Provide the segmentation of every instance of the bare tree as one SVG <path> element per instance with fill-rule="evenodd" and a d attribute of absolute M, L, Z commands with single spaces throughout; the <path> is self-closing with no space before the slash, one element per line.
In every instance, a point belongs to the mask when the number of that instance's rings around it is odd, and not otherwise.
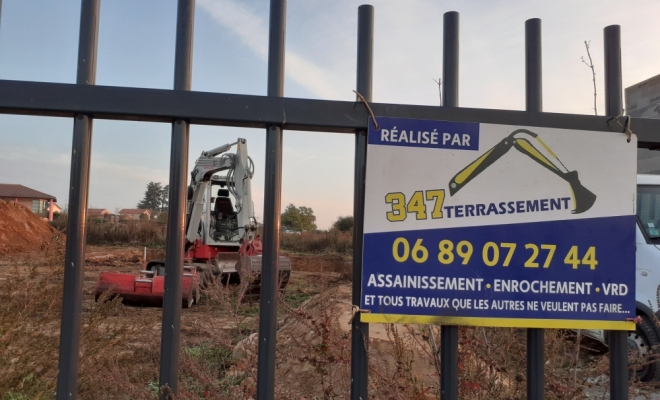
<path fill-rule="evenodd" d="M 587 53 L 589 61 L 589 64 L 585 61 L 584 57 L 581 57 L 582 62 L 588 67 L 591 69 L 592 73 L 593 84 L 594 90 L 594 105 L 593 110 L 594 108 L 595 115 L 598 115 L 597 110 L 597 100 L 596 81 L 595 77 L 596 77 L 595 69 L 593 63 L 592 58 L 590 54 L 590 41 L 584 41 L 585 46 Z"/>
<path fill-rule="evenodd" d="M 434 82 L 438 85 L 439 94 L 440 106 L 444 105 L 443 104 L 442 99 L 442 92 L 441 87 L 442 81 L 440 77 L 438 80 L 432 78 Z"/>

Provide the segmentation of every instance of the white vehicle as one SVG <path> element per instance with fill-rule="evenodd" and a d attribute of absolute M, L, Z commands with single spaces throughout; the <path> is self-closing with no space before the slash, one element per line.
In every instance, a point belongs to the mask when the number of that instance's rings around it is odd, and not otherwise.
<path fill-rule="evenodd" d="M 628 345 L 630 350 L 640 358 L 648 359 L 651 354 L 660 343 L 660 325 L 658 320 L 660 305 L 660 175 L 637 175 L 637 184 L 636 210 L 637 218 L 636 243 L 636 311 L 641 320 L 637 325 L 636 331 L 630 331 L 628 335 Z M 638 380 L 645 381 L 660 380 L 660 361 L 655 363 L 645 363 L 635 370 Z M 584 334 L 607 345 L 606 332 L 601 330 L 584 330 Z"/>

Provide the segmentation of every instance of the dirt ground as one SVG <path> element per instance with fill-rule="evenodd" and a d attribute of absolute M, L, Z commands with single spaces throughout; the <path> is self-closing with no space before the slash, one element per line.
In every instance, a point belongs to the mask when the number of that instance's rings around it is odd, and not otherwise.
<path fill-rule="evenodd" d="M 351 293 L 350 258 L 335 254 L 290 254 L 293 271 L 289 285 L 280 300 L 276 360 L 276 399 L 349 399 Z M 143 248 L 87 246 L 85 269 L 79 393 L 82 399 L 153 399 L 157 397 L 162 309 L 125 306 L 116 301 L 98 303 L 94 301 L 94 291 L 100 271 L 135 273 L 143 267 Z M 0 399 L 52 399 L 56 379 L 63 255 L 62 246 L 47 246 L 42 250 L 0 256 L 0 394 Z M 200 303 L 182 312 L 179 399 L 250 399 L 255 397 L 258 319 L 258 304 L 237 302 L 241 287 L 212 284 L 203 293 Z M 438 349 L 439 333 L 438 327 L 371 324 L 369 345 L 369 393 L 373 399 L 434 399 L 439 397 Z M 461 327 L 459 347 L 460 399 L 525 399 L 525 354 L 524 331 Z M 546 399 L 603 398 L 607 388 L 607 355 L 576 346 L 566 332 L 546 331 Z M 631 398 L 656 398 L 649 387 L 631 387 Z M 148 250 L 147 259 L 164 258 L 163 250 Z"/>
<path fill-rule="evenodd" d="M 27 208 L 19 204 L 7 203 L 0 199 L 0 255 L 12 254 L 17 252 L 26 251 L 36 251 L 41 250 L 51 241 L 56 230 Z"/>

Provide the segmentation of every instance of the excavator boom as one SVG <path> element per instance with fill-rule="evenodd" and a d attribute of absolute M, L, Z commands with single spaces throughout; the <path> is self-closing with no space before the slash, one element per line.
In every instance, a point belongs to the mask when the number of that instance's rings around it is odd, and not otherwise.
<path fill-rule="evenodd" d="M 576 214 L 584 212 L 590 209 L 596 201 L 596 195 L 584 187 L 579 180 L 577 171 L 568 171 L 553 151 L 541 139 L 537 134 L 526 129 L 518 129 L 513 132 L 503 139 L 493 147 L 463 169 L 452 178 L 449 183 L 449 191 L 452 196 L 478 175 L 504 155 L 513 147 L 567 182 L 570 187 L 574 203 L 572 213 Z M 520 134 L 525 134 L 535 139 L 553 157 L 567 170 L 563 171 L 537 148 L 527 138 L 515 136 Z"/>

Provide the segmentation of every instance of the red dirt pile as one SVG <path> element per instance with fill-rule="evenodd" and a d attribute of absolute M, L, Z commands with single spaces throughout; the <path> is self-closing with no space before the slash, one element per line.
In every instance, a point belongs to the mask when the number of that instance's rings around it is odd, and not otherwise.
<path fill-rule="evenodd" d="M 0 199 L 0 254 L 9 254 L 28 251 L 37 251 L 42 249 L 52 240 L 55 230 L 53 227 L 36 215 L 30 210 L 24 206 L 5 202 Z"/>

